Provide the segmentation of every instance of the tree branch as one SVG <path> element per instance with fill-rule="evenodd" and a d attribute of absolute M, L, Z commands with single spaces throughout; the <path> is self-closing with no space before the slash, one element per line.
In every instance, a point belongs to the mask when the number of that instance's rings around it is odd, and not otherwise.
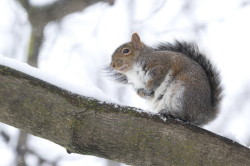
<path fill-rule="evenodd" d="M 0 65 L 0 121 L 18 128 L 37 136 L 47 139 L 64 147 L 75 153 L 93 155 L 133 165 L 153 166 L 170 165 L 190 165 L 194 166 L 203 165 L 210 166 L 222 165 L 233 166 L 250 165 L 250 150 L 232 141 L 195 126 L 170 119 L 165 122 L 157 115 L 152 116 L 145 113 L 136 112 L 132 107 L 122 107 L 101 102 L 94 99 L 81 96 L 69 92 L 50 84 L 10 68 Z"/>
<path fill-rule="evenodd" d="M 28 56 L 28 63 L 33 66 L 37 68 L 37 61 L 39 52 L 44 38 L 44 34 L 43 34 L 45 26 L 51 21 L 57 21 L 61 20 L 65 16 L 75 12 L 80 11 L 86 8 L 95 3 L 100 2 L 105 2 L 111 5 L 115 4 L 114 3 L 114 0 L 59 0 L 54 2 L 54 3 L 43 6 L 33 6 L 31 5 L 29 0 L 17 0 L 23 8 L 24 8 L 28 15 L 28 18 L 32 26 L 32 30 L 31 34 L 30 41 Z"/>

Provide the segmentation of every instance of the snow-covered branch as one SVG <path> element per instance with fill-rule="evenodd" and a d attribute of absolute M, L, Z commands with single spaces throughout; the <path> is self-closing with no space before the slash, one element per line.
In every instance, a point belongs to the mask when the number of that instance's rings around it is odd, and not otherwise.
<path fill-rule="evenodd" d="M 106 103 L 90 98 L 71 93 L 41 80 L 0 64 L 0 121 L 21 129 L 26 132 L 47 139 L 60 145 L 72 152 L 76 153 L 93 155 L 133 165 L 155 166 L 168 165 L 207 165 L 245 165 L 250 165 L 250 150 L 225 138 L 216 135 L 198 127 L 171 119 L 164 122 L 159 116 L 141 113 L 130 107 L 122 107 Z"/>

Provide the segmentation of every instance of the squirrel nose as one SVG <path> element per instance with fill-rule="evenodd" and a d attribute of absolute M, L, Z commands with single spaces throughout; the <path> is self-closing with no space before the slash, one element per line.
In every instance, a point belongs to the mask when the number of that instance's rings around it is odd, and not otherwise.
<path fill-rule="evenodd" d="M 113 61 L 110 63 L 110 66 L 114 68 L 121 66 L 123 64 L 123 60 L 118 59 Z"/>

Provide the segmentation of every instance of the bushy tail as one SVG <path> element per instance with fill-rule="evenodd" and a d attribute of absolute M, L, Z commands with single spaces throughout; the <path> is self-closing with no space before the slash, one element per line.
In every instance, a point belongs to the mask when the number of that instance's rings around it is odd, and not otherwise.
<path fill-rule="evenodd" d="M 208 78 L 211 89 L 211 98 L 213 108 L 218 111 L 222 97 L 222 88 L 221 83 L 220 76 L 218 71 L 208 58 L 203 54 L 199 52 L 198 46 L 194 43 L 176 41 L 173 43 L 160 43 L 156 48 L 156 50 L 164 50 L 182 53 L 196 62 L 202 67 Z"/>

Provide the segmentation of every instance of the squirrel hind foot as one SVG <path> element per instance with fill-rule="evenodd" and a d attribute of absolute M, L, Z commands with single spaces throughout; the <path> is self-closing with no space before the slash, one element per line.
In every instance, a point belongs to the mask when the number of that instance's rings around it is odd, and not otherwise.
<path fill-rule="evenodd" d="M 173 120 L 183 123 L 181 124 L 185 124 L 190 123 L 190 122 L 186 120 L 179 117 L 173 115 L 169 113 L 165 113 L 161 112 L 160 115 L 161 116 L 167 120 Z"/>

